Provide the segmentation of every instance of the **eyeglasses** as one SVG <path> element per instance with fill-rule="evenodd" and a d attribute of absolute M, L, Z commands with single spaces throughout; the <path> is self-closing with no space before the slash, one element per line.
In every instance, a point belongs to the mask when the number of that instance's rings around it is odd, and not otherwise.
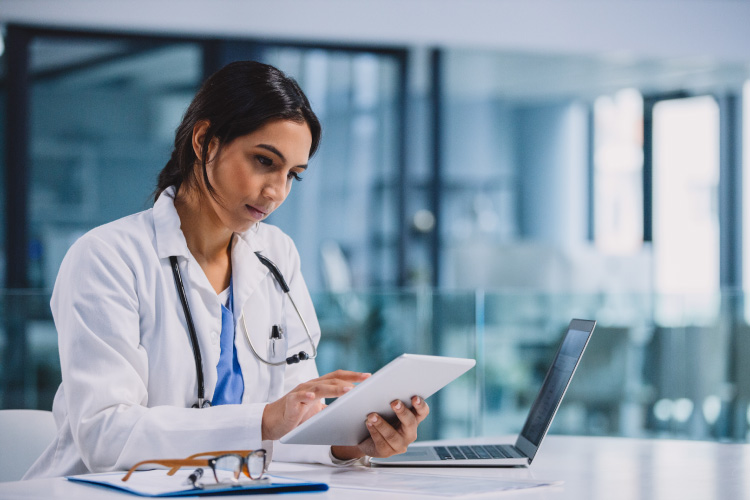
<path fill-rule="evenodd" d="M 172 468 L 166 474 L 172 476 L 182 467 L 208 467 L 212 470 L 214 478 L 217 483 L 227 482 L 220 479 L 218 471 L 227 471 L 231 472 L 229 483 L 238 483 L 241 472 L 254 481 L 262 480 L 266 469 L 266 449 L 246 450 L 211 452 L 205 452 L 192 455 L 185 459 L 162 459 L 141 461 L 133 466 L 121 480 L 126 482 L 137 468 L 147 464 L 161 465 Z M 191 481 L 196 486 L 197 477 Z M 213 458 L 201 459 L 197 458 L 207 456 Z"/>

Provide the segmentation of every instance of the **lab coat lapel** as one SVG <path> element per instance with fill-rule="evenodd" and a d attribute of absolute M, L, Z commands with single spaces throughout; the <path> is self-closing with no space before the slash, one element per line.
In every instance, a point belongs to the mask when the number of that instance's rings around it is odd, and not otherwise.
<path fill-rule="evenodd" d="M 198 342 L 203 360 L 203 373 L 207 399 L 211 400 L 217 380 L 216 367 L 220 354 L 218 339 L 221 331 L 221 308 L 218 297 L 202 269 L 189 251 L 181 226 L 180 218 L 174 206 L 174 187 L 170 187 L 160 195 L 153 207 L 153 214 L 157 254 L 163 263 L 163 271 L 169 283 L 174 279 L 169 261 L 170 256 L 182 257 L 178 261 L 188 301 L 198 337 Z M 174 307 L 179 307 L 181 315 L 185 318 L 175 291 Z"/>
<path fill-rule="evenodd" d="M 268 271 L 253 252 L 264 250 L 264 246 L 252 229 L 246 233 L 234 238 L 232 247 L 233 285 L 233 307 L 238 319 L 246 302 L 258 288 L 260 283 L 266 276 Z"/>
<path fill-rule="evenodd" d="M 235 342 L 238 349 L 238 356 L 242 369 L 246 389 L 242 401 L 253 403 L 271 401 L 272 394 L 265 390 L 248 391 L 250 385 L 267 389 L 270 385 L 270 373 L 267 366 L 262 364 L 251 351 L 256 350 L 260 356 L 267 356 L 267 336 L 270 331 L 270 309 L 268 293 L 262 293 L 267 285 L 262 282 L 267 279 L 268 271 L 253 252 L 264 250 L 264 246 L 261 238 L 251 230 L 234 239 L 232 254 L 235 317 L 237 322 L 235 332 Z M 243 312 L 246 316 L 247 332 L 241 324 Z M 248 335 L 252 343 L 248 342 Z"/>

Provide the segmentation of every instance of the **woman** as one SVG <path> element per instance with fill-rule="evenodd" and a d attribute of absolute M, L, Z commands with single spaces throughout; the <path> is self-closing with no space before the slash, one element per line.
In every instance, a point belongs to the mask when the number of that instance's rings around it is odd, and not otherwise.
<path fill-rule="evenodd" d="M 53 404 L 59 435 L 25 477 L 53 476 L 126 469 L 141 460 L 184 457 L 204 451 L 266 448 L 276 460 L 344 463 L 365 456 L 387 456 L 402 452 L 416 439 L 416 428 L 430 411 L 425 402 L 414 397 L 411 410 L 396 400 L 392 405 L 401 422 L 394 428 L 377 415 L 368 417 L 369 438 L 357 447 L 293 446 L 273 442 L 323 408 L 322 398 L 339 397 L 369 375 L 343 370 L 319 377 L 313 359 L 287 365 L 282 358 L 314 353 L 320 334 L 312 303 L 300 271 L 299 257 L 293 242 L 278 229 L 260 222 L 284 202 L 294 181 L 299 181 L 320 141 L 321 127 L 298 84 L 273 67 L 254 62 L 235 62 L 209 78 L 196 95 L 176 133 L 175 148 L 159 179 L 153 208 L 94 229 L 73 244 L 61 266 L 50 303 L 58 334 L 63 379 Z M 283 328 L 287 347 L 278 365 L 268 364 L 271 348 L 285 345 L 270 339 L 275 324 Z M 288 284 L 295 307 L 290 306 L 279 284 L 257 253 L 275 263 Z M 205 397 L 213 406 L 196 410 L 199 372 L 205 380 Z M 187 316 L 191 317 L 202 362 L 198 364 L 190 340 Z M 176 283 L 183 282 L 184 306 Z M 308 322 L 309 334 L 294 309 Z"/>

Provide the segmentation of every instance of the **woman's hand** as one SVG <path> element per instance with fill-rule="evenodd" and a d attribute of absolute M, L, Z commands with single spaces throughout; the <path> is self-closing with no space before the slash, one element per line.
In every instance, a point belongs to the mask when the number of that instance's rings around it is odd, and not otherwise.
<path fill-rule="evenodd" d="M 368 378 L 371 374 L 339 370 L 301 384 L 275 402 L 266 405 L 262 418 L 262 440 L 277 440 L 303 422 L 317 413 L 325 407 L 321 399 L 340 397 L 351 389 L 355 383 L 359 383 Z"/>
<path fill-rule="evenodd" d="M 374 413 L 369 415 L 366 421 L 366 426 L 371 436 L 357 446 L 332 446 L 331 451 L 334 457 L 343 460 L 359 458 L 365 455 L 376 457 L 386 457 L 403 453 L 407 450 L 408 445 L 416 440 L 418 425 L 429 415 L 429 406 L 421 397 L 415 396 L 411 400 L 413 409 L 409 409 L 399 400 L 390 403 L 399 421 L 395 427 L 390 424 L 379 415 Z"/>

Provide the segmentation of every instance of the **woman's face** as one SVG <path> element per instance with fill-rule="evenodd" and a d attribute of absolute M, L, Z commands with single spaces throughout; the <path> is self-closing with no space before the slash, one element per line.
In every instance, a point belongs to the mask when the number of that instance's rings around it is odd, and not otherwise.
<path fill-rule="evenodd" d="M 301 179 L 300 175 L 307 167 L 312 138 L 308 124 L 286 120 L 279 120 L 268 123 L 252 133 L 242 136 L 223 146 L 219 154 L 207 167 L 209 180 L 216 191 L 218 202 L 211 196 L 207 196 L 221 223 L 234 232 L 243 232 L 265 218 L 283 203 L 290 191 L 293 182 Z"/>

